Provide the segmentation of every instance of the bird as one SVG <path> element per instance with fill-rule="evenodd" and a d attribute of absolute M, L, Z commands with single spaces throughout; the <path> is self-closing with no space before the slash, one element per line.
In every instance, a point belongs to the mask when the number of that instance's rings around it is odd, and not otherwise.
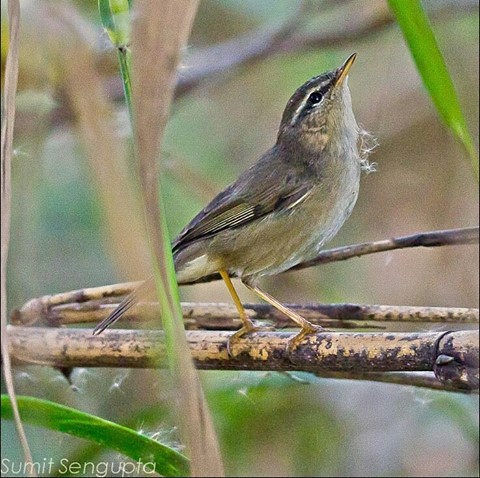
<path fill-rule="evenodd" d="M 288 343 L 288 349 L 293 350 L 309 335 L 323 330 L 283 304 L 259 286 L 259 279 L 276 275 L 300 263 L 314 258 L 328 241 L 335 236 L 352 212 L 359 193 L 361 169 L 374 169 L 365 156 L 366 148 L 361 146 L 368 134 L 358 126 L 354 116 L 347 77 L 358 54 L 354 53 L 339 67 L 310 79 L 297 89 L 288 101 L 282 116 L 275 144 L 192 219 L 173 241 L 172 250 L 177 279 L 180 285 L 194 282 L 211 274 L 219 274 L 225 283 L 237 309 L 242 325 L 227 341 L 227 350 L 231 356 L 231 344 L 239 338 L 259 329 L 248 316 L 231 280 L 235 276 L 251 291 L 295 322 L 301 329 Z M 145 284 L 125 298 L 111 314 L 94 328 L 93 334 L 98 334 L 118 320 L 124 313 L 138 302 Z"/>

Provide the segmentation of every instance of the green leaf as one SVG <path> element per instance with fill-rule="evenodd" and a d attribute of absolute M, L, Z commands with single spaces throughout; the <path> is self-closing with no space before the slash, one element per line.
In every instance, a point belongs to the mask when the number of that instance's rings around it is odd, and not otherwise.
<path fill-rule="evenodd" d="M 131 66 L 131 53 L 129 48 L 131 31 L 130 14 L 131 0 L 98 0 L 98 8 L 101 21 L 103 26 L 115 48 L 117 49 L 126 102 L 129 113 L 131 123 L 133 128 L 132 93 Z"/>
<path fill-rule="evenodd" d="M 108 35 L 111 41 L 116 48 L 129 46 L 130 40 L 130 2 L 126 0 L 98 0 L 98 7 L 102 24 Z"/>
<path fill-rule="evenodd" d="M 416 64 L 417 68 L 439 114 L 443 120 L 449 127 L 457 138 L 461 141 L 469 156 L 477 179 L 479 174 L 478 163 L 478 157 L 474 143 L 469 133 L 456 91 L 428 19 L 422 7 L 420 0 L 388 0 L 391 9 L 394 13 Z"/>
<path fill-rule="evenodd" d="M 184 476 L 188 474 L 189 464 L 188 459 L 178 452 L 147 437 L 131 429 L 83 412 L 49 401 L 27 396 L 18 396 L 17 400 L 22 420 L 26 423 L 65 433 L 88 440 L 119 452 L 144 465 L 151 463 L 147 467 L 164 476 Z M 7 395 L 1 395 L 1 415 L 3 419 L 13 419 L 11 403 Z"/>

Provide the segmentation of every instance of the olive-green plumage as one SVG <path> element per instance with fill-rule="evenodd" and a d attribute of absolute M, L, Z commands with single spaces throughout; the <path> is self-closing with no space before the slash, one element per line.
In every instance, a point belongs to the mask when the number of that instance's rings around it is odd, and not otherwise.
<path fill-rule="evenodd" d="M 219 271 L 227 282 L 229 276 L 240 277 L 245 284 L 275 306 L 279 305 L 275 300 L 259 289 L 256 283 L 259 277 L 277 274 L 301 262 L 314 258 L 324 244 L 336 234 L 353 209 L 359 191 L 361 160 L 357 145 L 360 131 L 353 115 L 350 93 L 346 82 L 347 74 L 355 58 L 355 53 L 339 68 L 311 79 L 299 88 L 289 100 L 282 117 L 276 144 L 234 182 L 218 195 L 186 226 L 173 243 L 174 260 L 179 284 L 188 283 Z M 94 330 L 97 334 L 113 322 L 137 301 L 134 295 L 127 298 L 122 305 Z M 253 328 L 233 291 L 234 299 L 245 324 L 239 336 Z M 309 332 L 315 330 L 315 326 L 294 314 L 290 315 L 283 306 L 282 310 Z"/>

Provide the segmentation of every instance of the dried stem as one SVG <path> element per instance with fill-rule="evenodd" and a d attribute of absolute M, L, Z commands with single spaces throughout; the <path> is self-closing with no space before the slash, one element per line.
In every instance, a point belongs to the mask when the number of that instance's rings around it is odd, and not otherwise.
<path fill-rule="evenodd" d="M 424 386 L 437 389 L 458 391 L 478 388 L 478 331 L 463 331 L 452 333 L 400 334 L 320 334 L 305 347 L 297 349 L 293 362 L 285 358 L 285 342 L 292 334 L 280 333 L 262 333 L 248 338 L 249 354 L 241 354 L 242 360 L 231 360 L 225 352 L 226 332 L 206 332 L 192 331 L 187 333 L 194 358 L 198 368 L 273 370 L 308 370 L 330 376 L 340 373 L 351 378 L 376 380 Z M 93 338 L 89 330 L 64 329 L 60 330 L 12 327 L 11 331 L 18 339 L 13 346 L 16 358 L 30 363 L 42 363 L 64 367 L 81 366 L 109 366 L 138 367 L 153 366 L 161 357 L 154 354 L 156 341 L 160 339 L 162 333 L 123 330 L 109 331 L 104 335 Z M 350 304 L 318 305 L 290 305 L 311 321 L 329 327 L 355 327 L 390 321 L 479 323 L 479 309 L 380 306 Z M 31 300 L 13 314 L 12 322 L 19 324 L 45 323 L 54 326 L 83 322 L 99 321 L 109 313 L 117 297 L 130 293 L 139 283 L 129 283 L 79 290 Z M 456 244 L 478 244 L 478 227 L 424 233 L 323 251 L 315 260 L 300 266 L 305 267 L 383 251 L 411 247 L 433 247 Z M 237 314 L 233 307 L 222 304 L 183 304 L 183 313 L 186 327 L 191 329 L 210 328 L 232 329 L 238 326 Z M 272 320 L 277 328 L 287 324 L 284 317 L 266 305 L 246 305 L 253 319 Z M 373 376 L 371 372 L 433 370 L 440 380 L 404 378 L 383 375 Z M 146 302 L 125 318 L 129 320 L 147 320 L 158 316 L 158 306 Z M 436 354 L 430 353 L 434 342 Z M 235 347 L 244 345 L 246 341 L 240 341 Z M 52 344 L 45 347 L 45 341 Z"/>
<path fill-rule="evenodd" d="M 111 311 L 113 298 L 127 295 L 138 286 L 140 282 L 132 282 L 101 287 L 81 289 L 60 294 L 32 299 L 19 309 L 13 312 L 12 322 L 25 325 L 39 322 L 55 326 L 75 323 L 100 321 Z M 479 319 L 478 309 L 345 304 L 327 305 L 314 304 L 301 306 L 293 304 L 289 307 L 296 309 L 309 320 L 327 327 L 358 327 L 360 322 L 387 322 L 394 321 L 478 323 Z M 321 264 L 343 260 L 368 254 L 411 247 L 436 247 L 448 245 L 478 244 L 479 236 L 479 227 L 468 228 L 426 232 L 385 240 L 347 246 L 323 251 L 313 260 L 301 264 L 290 270 L 296 270 Z M 236 312 L 233 307 L 222 304 L 183 304 L 183 314 L 188 328 L 217 328 L 232 329 L 238 325 Z M 272 320 L 278 328 L 289 324 L 284 317 L 267 305 L 247 304 L 247 308 L 253 319 Z M 158 317 L 158 310 L 153 304 L 144 304 L 124 317 L 129 320 L 147 320 Z M 202 281 L 216 280 L 217 276 L 211 275 Z"/>
<path fill-rule="evenodd" d="M 444 389 L 468 390 L 478 388 L 478 331 L 411 333 L 337 333 L 323 332 L 309 337 L 289 355 L 287 351 L 287 344 L 294 334 L 285 332 L 259 332 L 238 340 L 232 344 L 233 358 L 228 355 L 225 344 L 231 333 L 212 331 L 188 331 L 187 337 L 195 364 L 199 369 L 293 371 L 308 371 L 322 374 L 335 372 L 361 374 L 376 372 L 403 372 L 434 371 L 437 377 L 447 385 Z M 109 330 L 99 336 L 92 336 L 88 329 L 58 329 L 9 326 L 10 352 L 15 362 L 62 367 L 114 367 L 147 368 L 162 366 L 166 364 L 164 347 L 159 347 L 165 335 L 157 331 Z M 438 370 L 446 365 L 450 366 L 448 375 Z M 456 364 L 456 368 L 450 368 L 452 363 Z"/>
<path fill-rule="evenodd" d="M 419 387 L 443 391 L 459 392 L 465 390 L 440 382 L 435 376 L 433 372 L 365 372 L 361 373 L 353 372 L 322 372 L 315 375 L 324 378 L 370 381 L 377 382 L 411 386 Z M 471 393 L 478 394 L 478 390 L 472 390 Z"/>
<path fill-rule="evenodd" d="M 11 212 L 11 166 L 13 151 L 13 140 L 15 117 L 15 99 L 17 90 L 19 63 L 20 4 L 18 0 L 9 0 L 8 5 L 9 37 L 9 45 L 5 68 L 5 79 L 3 104 L 4 108 L 1 129 L 1 285 L 1 333 L 3 340 L 1 341 L 2 361 L 4 368 L 4 374 L 7 391 L 12 405 L 15 425 L 22 447 L 25 461 L 31 463 L 33 460 L 18 408 L 12 376 L 11 363 L 8 346 L 7 325 L 7 298 L 6 283 L 7 263 L 9 247 Z M 34 477 L 35 475 L 32 467 L 29 474 Z"/>
<path fill-rule="evenodd" d="M 286 304 L 290 309 L 294 310 L 311 322 L 329 328 L 385 328 L 385 322 L 397 322 L 479 324 L 479 310 L 470 308 L 429 307 L 346 304 Z M 117 305 L 117 301 L 112 301 L 111 293 L 115 286 L 77 290 L 66 293 L 32 299 L 12 314 L 11 323 L 17 325 L 44 325 L 55 327 L 84 323 L 97 323 L 104 319 Z M 190 330 L 236 330 L 240 325 L 238 313 L 233 304 L 215 303 L 182 303 L 182 311 L 185 327 Z M 254 320 L 269 321 L 277 328 L 288 327 L 292 325 L 291 321 L 283 314 L 268 304 L 244 304 L 249 317 Z M 157 320 L 160 313 L 158 304 L 145 302 L 126 312 L 122 320 L 129 323 L 136 323 Z M 132 289 L 132 283 L 118 284 L 118 296 L 123 295 L 125 291 Z"/>
<path fill-rule="evenodd" d="M 289 270 L 298 270 L 325 263 L 340 261 L 369 254 L 394 250 L 399 249 L 417 247 L 437 247 L 451 245 L 467 245 L 479 243 L 479 227 L 474 227 L 453 229 L 416 233 L 411 235 L 401 236 L 396 238 L 370 242 L 332 249 L 321 252 L 315 259 L 300 264 Z"/>
<path fill-rule="evenodd" d="M 132 36 L 133 124 L 135 152 L 147 225 L 147 234 L 151 248 L 155 284 L 161 308 L 166 339 L 166 347 L 169 364 L 174 380 L 176 396 L 173 402 L 177 415 L 180 432 L 190 458 L 192 476 L 224 476 L 224 470 L 218 441 L 209 409 L 196 371 L 190 357 L 180 310 L 178 291 L 164 210 L 163 196 L 160 190 L 158 160 L 163 136 L 173 98 L 176 72 L 182 50 L 186 46 L 198 5 L 198 0 L 164 0 L 160 2 L 137 0 L 135 4 Z"/>

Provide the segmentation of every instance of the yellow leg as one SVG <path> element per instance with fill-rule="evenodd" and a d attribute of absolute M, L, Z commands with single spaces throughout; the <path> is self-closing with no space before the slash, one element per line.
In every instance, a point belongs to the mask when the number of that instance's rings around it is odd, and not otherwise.
<path fill-rule="evenodd" d="M 291 353 L 302 341 L 307 335 L 316 333 L 323 330 L 323 327 L 313 324 L 295 312 L 285 306 L 269 294 L 257 286 L 244 281 L 244 285 L 253 292 L 291 319 L 300 326 L 302 330 L 289 341 L 288 348 L 288 352 Z"/>
<path fill-rule="evenodd" d="M 249 319 L 245 310 L 236 291 L 232 282 L 228 274 L 225 270 L 220 270 L 219 272 L 227 287 L 238 311 L 241 320 L 243 324 L 241 328 L 230 337 L 227 343 L 227 350 L 229 355 L 233 357 L 233 355 L 231 352 L 231 343 L 233 342 L 242 336 L 248 333 L 258 330 L 258 329 L 250 319 Z"/>

